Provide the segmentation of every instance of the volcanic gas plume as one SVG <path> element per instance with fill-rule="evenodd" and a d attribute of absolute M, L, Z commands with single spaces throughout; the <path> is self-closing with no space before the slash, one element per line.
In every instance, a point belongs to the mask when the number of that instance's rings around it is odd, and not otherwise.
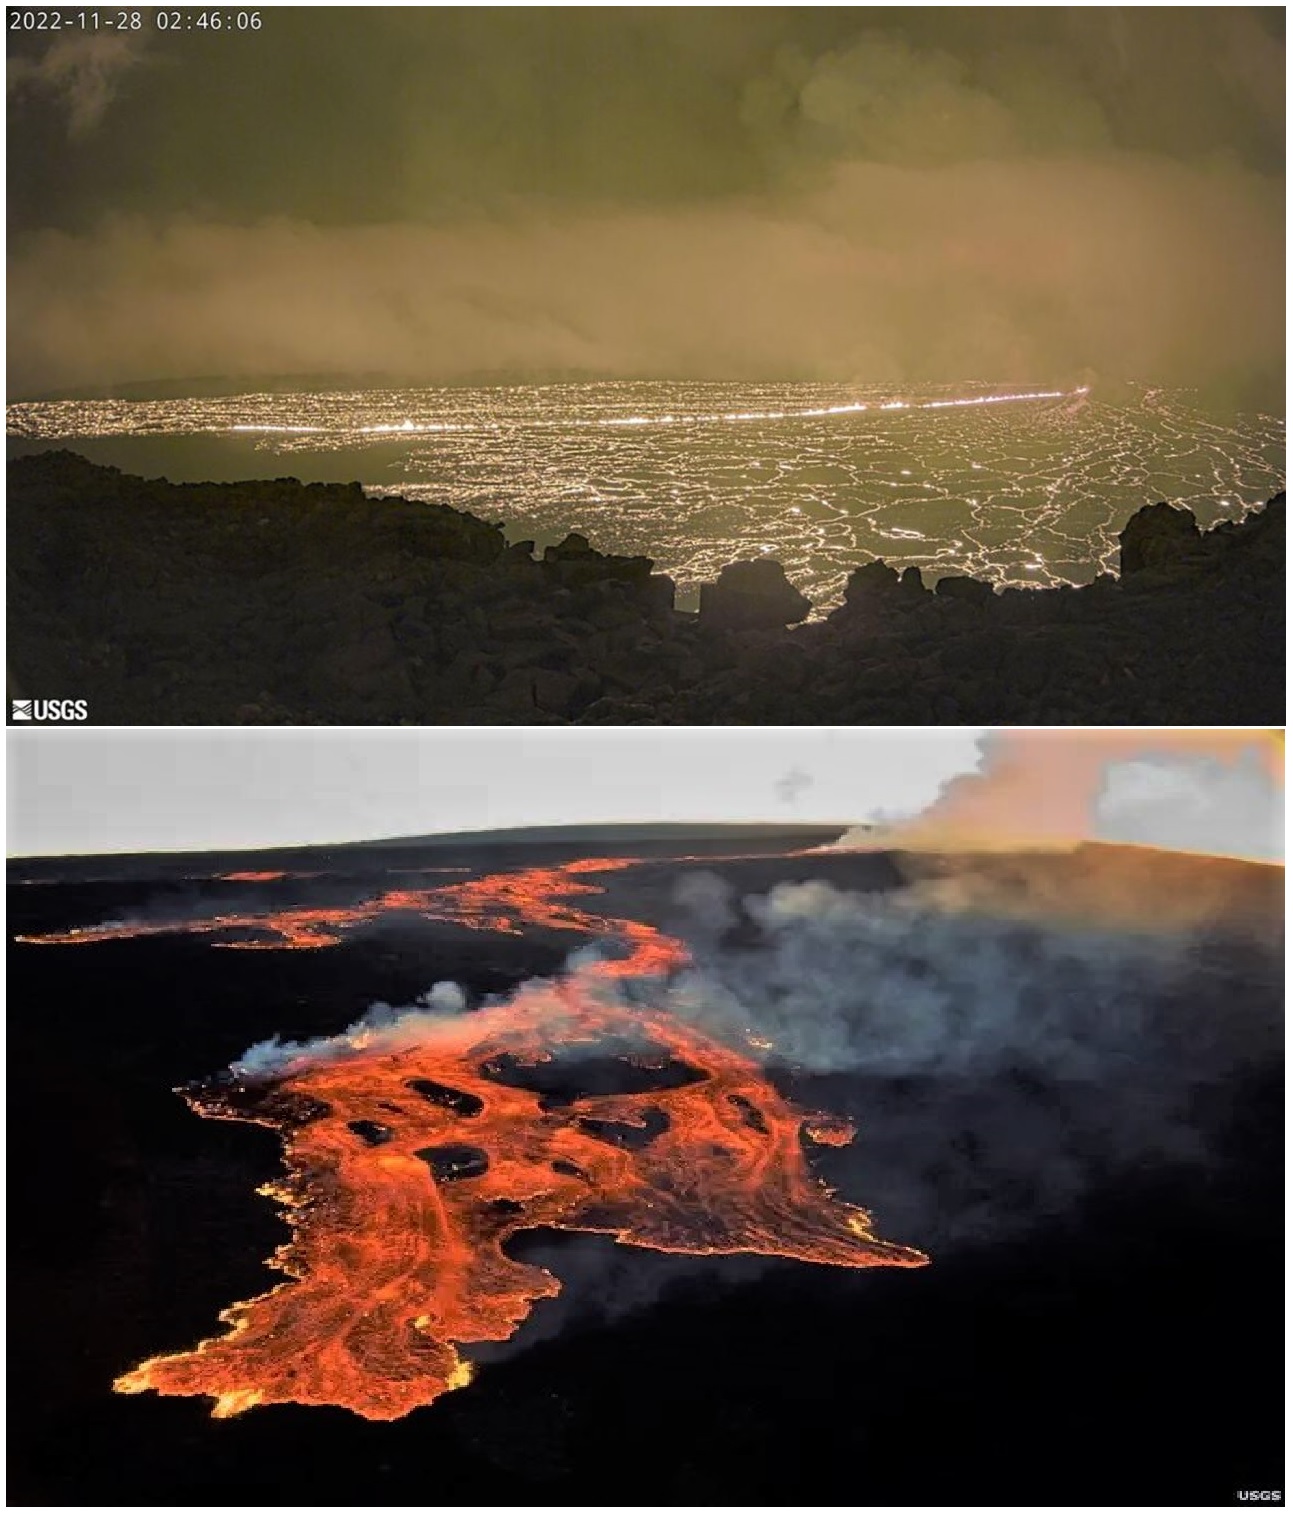
<path fill-rule="evenodd" d="M 1283 831 L 1282 806 L 1285 743 L 1282 729 L 1001 729 L 981 737 L 979 769 L 950 778 L 935 801 L 913 818 L 872 829 L 851 829 L 832 847 L 1013 851 L 1070 848 L 1085 840 L 1123 841 L 1237 857 L 1278 858 Z M 1114 816 L 1119 781 L 1140 780 L 1124 798 L 1123 815 Z M 1156 812 L 1165 805 L 1175 825 L 1164 827 Z M 1145 786 L 1153 771 L 1158 771 L 1158 784 Z M 1169 775 L 1178 783 L 1164 786 Z"/>
<path fill-rule="evenodd" d="M 495 875 L 418 894 L 412 909 L 401 891 L 310 923 L 271 921 L 283 947 L 312 948 L 334 941 L 337 926 L 406 908 L 496 931 L 518 932 L 522 924 L 570 929 L 619 944 L 616 957 L 588 958 L 555 981 L 525 985 L 504 1004 L 453 1017 L 416 1016 L 282 1053 L 272 1077 L 252 1080 L 238 1070 L 183 1092 L 199 1115 L 271 1126 L 282 1135 L 287 1175 L 261 1192 L 282 1203 L 294 1236 L 269 1262 L 290 1280 L 221 1314 L 231 1330 L 186 1352 L 151 1359 L 115 1382 L 118 1390 L 213 1396 L 216 1417 L 275 1402 L 340 1405 L 370 1419 L 396 1419 L 469 1381 L 462 1345 L 510 1338 L 538 1300 L 558 1294 L 561 1285 L 547 1270 L 509 1258 L 505 1244 L 520 1230 L 545 1227 L 610 1234 L 621 1242 L 678 1254 L 766 1254 L 853 1267 L 925 1264 L 921 1252 L 873 1238 L 866 1211 L 837 1199 L 807 1168 L 802 1141 L 839 1145 L 853 1136 L 849 1125 L 821 1114 L 799 1113 L 776 1092 L 752 1057 L 707 1037 L 651 1005 L 661 977 L 689 961 L 684 945 L 643 923 L 595 916 L 562 898 L 601 892 L 579 876 L 623 868 L 636 861 L 601 859 Z"/>

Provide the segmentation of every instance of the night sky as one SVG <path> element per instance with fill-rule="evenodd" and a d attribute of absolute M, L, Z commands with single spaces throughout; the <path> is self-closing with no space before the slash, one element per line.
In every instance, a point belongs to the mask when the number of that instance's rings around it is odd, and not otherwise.
<path fill-rule="evenodd" d="M 259 31 L 160 33 L 149 10 L 138 33 L 9 33 L 9 381 L 11 398 L 183 376 L 380 375 L 426 381 L 508 375 L 1077 383 L 1111 377 L 1207 386 L 1235 402 L 1278 405 L 1283 385 L 1283 12 L 1279 9 L 355 9 L 262 7 Z"/>

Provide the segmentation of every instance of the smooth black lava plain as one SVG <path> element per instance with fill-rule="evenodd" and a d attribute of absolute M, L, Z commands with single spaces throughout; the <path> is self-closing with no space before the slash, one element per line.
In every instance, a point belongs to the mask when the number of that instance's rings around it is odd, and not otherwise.
<path fill-rule="evenodd" d="M 114 1395 L 113 1378 L 155 1353 L 188 1347 L 216 1331 L 219 1309 L 272 1283 L 261 1261 L 287 1235 L 269 1202 L 254 1193 L 279 1170 L 273 1133 L 198 1118 L 171 1088 L 213 1072 L 274 1031 L 298 1038 L 338 1032 L 377 999 L 399 1005 L 447 978 L 473 992 L 499 991 L 534 973 L 553 973 L 573 942 L 471 933 L 467 928 L 408 922 L 317 952 L 215 952 L 203 939 L 177 936 L 76 947 L 10 945 L 10 1501 L 35 1504 L 1229 1504 L 1237 1491 L 1280 1489 L 1281 1071 L 1276 1057 L 1240 1064 L 1197 1096 L 1197 1120 L 1212 1150 L 1206 1167 L 1154 1165 L 1121 1170 L 1070 1210 L 943 1249 L 876 1213 L 877 1232 L 932 1251 L 933 1263 L 921 1270 L 858 1272 L 773 1261 L 697 1267 L 605 1241 L 534 1234 L 524 1246 L 561 1275 L 566 1250 L 573 1266 L 560 1303 L 541 1303 L 524 1351 L 499 1353 L 474 1383 L 395 1424 L 368 1423 L 342 1410 L 274 1407 L 214 1422 L 204 1400 Z M 963 1137 L 947 1118 L 952 1107 L 919 1081 L 779 1073 L 781 1087 L 804 1104 L 853 1115 L 859 1123 L 845 1194 L 876 1206 L 868 1191 L 867 1113 L 873 1102 L 918 1104 L 931 1123 L 946 1123 L 949 1152 Z M 139 896 L 140 883 L 10 883 L 10 931 L 56 930 Z M 614 1285 L 613 1257 L 631 1258 L 645 1305 L 604 1315 L 593 1298 Z M 866 890 L 892 883 L 876 859 L 852 883 Z M 557 1333 L 536 1330 L 549 1309 L 563 1313 Z M 752 888 L 767 889 L 766 859 L 751 877 Z M 1242 966 L 1226 995 L 1245 995 Z"/>

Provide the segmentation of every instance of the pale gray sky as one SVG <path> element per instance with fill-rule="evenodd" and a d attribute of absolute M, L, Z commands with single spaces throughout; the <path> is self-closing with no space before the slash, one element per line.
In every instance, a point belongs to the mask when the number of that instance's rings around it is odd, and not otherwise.
<path fill-rule="evenodd" d="M 914 814 L 934 799 L 945 780 L 978 765 L 980 729 L 525 729 L 63 729 L 8 731 L 8 852 L 10 856 L 251 847 L 346 841 L 436 832 L 587 822 L 700 821 L 847 822 Z"/>
<path fill-rule="evenodd" d="M 1210 755 L 1179 755 L 1170 760 L 1158 754 L 1109 767 L 1093 813 L 1100 837 L 1112 841 L 1126 841 L 1257 858 L 1282 859 L 1284 834 L 1284 793 L 1263 764 L 1261 751 L 1256 747 L 1226 763 Z"/>

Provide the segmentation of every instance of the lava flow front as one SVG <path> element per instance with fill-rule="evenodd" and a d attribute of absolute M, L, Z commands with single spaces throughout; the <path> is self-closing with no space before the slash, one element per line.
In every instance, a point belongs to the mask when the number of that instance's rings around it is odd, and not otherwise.
<path fill-rule="evenodd" d="M 152 1358 L 115 1382 L 118 1390 L 211 1396 L 217 1417 L 276 1402 L 340 1405 L 370 1419 L 396 1419 L 467 1383 L 471 1372 L 460 1346 L 510 1338 L 536 1302 L 561 1290 L 549 1271 L 511 1259 L 504 1248 L 514 1233 L 540 1227 L 610 1234 L 621 1242 L 681 1254 L 760 1253 L 852 1267 L 925 1264 L 924 1254 L 871 1236 L 868 1213 L 835 1197 L 808 1169 L 801 1140 L 838 1144 L 852 1136 L 846 1123 L 793 1109 L 752 1059 L 684 1025 L 651 1005 L 662 976 L 688 962 L 684 946 L 644 923 L 599 917 L 562 903 L 560 896 L 600 891 L 577 876 L 626 867 L 632 860 L 589 860 L 555 869 L 486 877 L 435 893 L 458 898 L 453 918 L 502 931 L 527 923 L 573 928 L 618 943 L 617 955 L 585 962 L 556 980 L 525 985 L 505 1004 L 452 1016 L 417 1014 L 291 1054 L 270 1080 L 228 1074 L 184 1093 L 200 1115 L 272 1126 L 284 1142 L 287 1177 L 262 1191 L 282 1204 L 294 1236 L 269 1262 L 291 1279 L 221 1314 L 230 1331 L 182 1353 Z"/>

